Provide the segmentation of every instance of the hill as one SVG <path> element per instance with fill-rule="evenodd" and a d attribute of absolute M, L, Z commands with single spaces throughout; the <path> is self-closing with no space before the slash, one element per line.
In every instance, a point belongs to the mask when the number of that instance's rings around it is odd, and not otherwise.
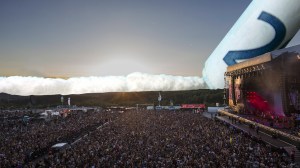
<path fill-rule="evenodd" d="M 66 98 L 71 97 L 71 104 L 74 104 L 78 106 L 110 106 L 115 105 L 130 106 L 134 106 L 137 104 L 158 104 L 157 97 L 158 99 L 158 91 L 150 91 L 146 92 L 124 92 L 102 93 L 94 93 L 75 95 L 64 95 L 64 104 L 68 103 Z M 216 101 L 222 104 L 223 100 L 223 89 L 214 90 L 202 89 L 200 90 L 178 91 L 165 91 L 161 92 L 162 98 L 161 105 L 169 105 L 171 100 L 173 101 L 174 105 L 178 105 L 186 103 L 204 103 L 208 105 L 215 105 Z M 0 93 L 0 107 L 4 108 L 11 107 L 29 107 L 33 106 L 38 107 L 47 107 L 60 105 L 61 103 L 60 99 L 62 95 L 55 95 L 33 96 L 23 96 L 11 95 L 3 93 Z"/>

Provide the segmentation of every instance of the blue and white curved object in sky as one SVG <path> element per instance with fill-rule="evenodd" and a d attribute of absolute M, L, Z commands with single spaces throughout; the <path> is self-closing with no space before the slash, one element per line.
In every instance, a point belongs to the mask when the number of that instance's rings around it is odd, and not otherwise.
<path fill-rule="evenodd" d="M 237 63 L 263 54 L 279 48 L 284 48 L 297 32 L 300 27 L 300 0 L 253 0 L 251 3 L 231 29 L 206 61 L 202 74 L 204 80 L 210 89 L 224 88 L 224 73 L 227 67 Z"/>

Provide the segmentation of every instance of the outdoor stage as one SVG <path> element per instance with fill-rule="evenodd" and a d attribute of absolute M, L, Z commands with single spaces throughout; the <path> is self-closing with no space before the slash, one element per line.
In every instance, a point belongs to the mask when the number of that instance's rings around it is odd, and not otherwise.
<path fill-rule="evenodd" d="M 228 98 L 228 103 L 230 107 L 234 109 L 234 111 L 240 114 L 248 114 L 254 116 L 260 122 L 269 124 L 271 127 L 277 124 L 278 127 L 287 128 L 293 128 L 298 125 L 297 118 L 300 118 L 300 49 L 300 45 L 271 52 L 255 58 L 228 67 L 225 76 L 225 98 Z"/>

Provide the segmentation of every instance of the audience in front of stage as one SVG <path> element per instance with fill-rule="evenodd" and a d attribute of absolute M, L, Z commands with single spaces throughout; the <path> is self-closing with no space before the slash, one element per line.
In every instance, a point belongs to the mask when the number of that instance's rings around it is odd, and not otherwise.
<path fill-rule="evenodd" d="M 0 124 L 0 167 L 17 167 L 25 164 L 33 160 L 37 157 L 45 155 L 49 150 L 51 146 L 59 142 L 67 142 L 72 143 L 79 136 L 84 133 L 86 133 L 90 130 L 94 130 L 96 126 L 101 125 L 115 115 L 105 112 L 80 112 L 73 112 L 65 118 L 59 117 L 48 121 L 44 120 L 31 120 L 25 123 L 19 119 L 9 119 L 3 120 Z M 11 113 L 3 113 L 10 117 L 15 118 Z M 17 116 L 22 116 L 17 113 L 16 112 Z M 25 114 L 22 111 L 21 114 Z"/>
<path fill-rule="evenodd" d="M 119 115 L 119 117 L 76 143 L 69 149 L 56 153 L 50 153 L 43 159 L 31 163 L 24 167 L 62 167 L 66 165 L 70 167 L 172 167 L 254 167 L 296 167 L 293 161 L 287 154 L 282 151 L 277 151 L 246 133 L 237 130 L 222 122 L 212 120 L 190 112 L 173 112 L 161 111 L 157 112 L 151 111 L 129 111 Z"/>

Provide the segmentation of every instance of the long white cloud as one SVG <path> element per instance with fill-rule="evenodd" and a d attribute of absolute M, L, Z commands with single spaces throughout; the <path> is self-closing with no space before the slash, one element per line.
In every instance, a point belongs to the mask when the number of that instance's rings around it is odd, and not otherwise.
<path fill-rule="evenodd" d="M 55 78 L 31 77 L 14 76 L 6 77 L 0 77 L 0 92 L 16 95 L 43 95 L 64 94 L 62 95 L 71 94 L 95 93 L 112 92 L 120 92 L 143 91 L 167 91 L 184 90 L 201 89 L 206 88 L 202 78 L 195 76 L 189 77 L 166 75 L 162 74 L 158 75 L 154 75 L 135 72 L 137 73 L 132 73 L 126 76 L 106 76 L 100 77 L 96 76 L 90 77 L 75 77 L 67 79 Z"/>

